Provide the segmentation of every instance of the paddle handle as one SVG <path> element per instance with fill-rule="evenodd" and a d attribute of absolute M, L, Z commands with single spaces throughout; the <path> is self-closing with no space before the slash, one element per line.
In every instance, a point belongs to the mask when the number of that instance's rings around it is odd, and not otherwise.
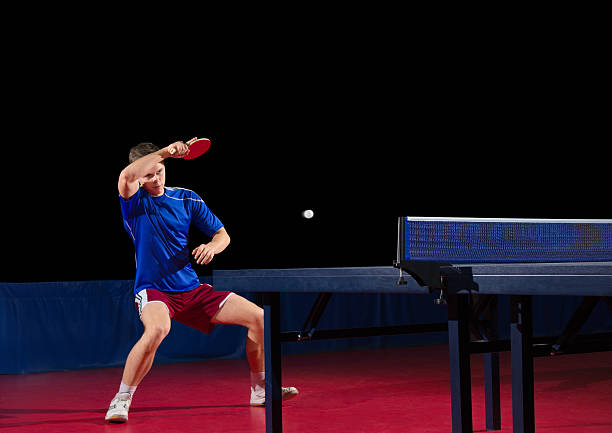
<path fill-rule="evenodd" d="M 186 142 L 187 146 L 189 146 L 198 139 L 196 138 L 194 138 Z M 169 151 L 169 152 L 172 156 L 175 152 L 176 154 L 176 149 L 172 148 Z"/>

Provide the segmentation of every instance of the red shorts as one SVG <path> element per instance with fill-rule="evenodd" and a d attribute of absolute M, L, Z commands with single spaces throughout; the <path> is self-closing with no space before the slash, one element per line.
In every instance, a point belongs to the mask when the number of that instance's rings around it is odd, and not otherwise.
<path fill-rule="evenodd" d="M 135 303 L 140 315 L 143 309 L 148 303 L 155 302 L 161 302 L 167 306 L 170 315 L 170 318 L 203 332 L 209 334 L 214 329 L 215 325 L 211 323 L 211 319 L 232 293 L 227 291 L 214 291 L 212 286 L 207 284 L 202 285 L 190 291 L 178 292 L 164 292 L 153 289 L 144 289 L 135 295 Z"/>

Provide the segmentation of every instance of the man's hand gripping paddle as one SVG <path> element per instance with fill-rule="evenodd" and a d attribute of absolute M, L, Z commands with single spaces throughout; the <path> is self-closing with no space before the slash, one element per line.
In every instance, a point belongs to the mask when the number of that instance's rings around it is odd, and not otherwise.
<path fill-rule="evenodd" d="M 196 158 L 202 155 L 208 151 L 211 145 L 210 139 L 204 138 L 199 139 L 195 138 L 186 142 L 187 146 L 189 146 L 189 153 L 182 158 L 187 160 Z M 172 155 L 177 151 L 173 148 L 168 151 Z"/>

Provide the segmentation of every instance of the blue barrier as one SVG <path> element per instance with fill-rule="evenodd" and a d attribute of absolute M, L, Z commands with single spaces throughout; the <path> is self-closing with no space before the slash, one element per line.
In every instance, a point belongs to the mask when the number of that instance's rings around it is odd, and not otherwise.
<path fill-rule="evenodd" d="M 143 328 L 133 303 L 132 280 L 116 281 L 51 282 L 39 283 L 0 283 L 0 374 L 9 374 L 122 366 L 133 344 L 139 339 Z M 432 303 L 436 296 L 375 294 L 335 294 L 332 298 L 319 324 L 319 329 L 326 329 L 423 323 L 436 323 L 446 321 L 447 308 Z M 211 359 L 244 358 L 245 329 L 238 326 L 218 326 L 211 335 L 206 335 L 174 321 L 171 332 L 157 351 L 156 363 L 184 362 Z M 415 345 L 442 344 L 448 341 L 445 333 L 288 343 L 283 345 L 283 353 L 291 354 Z M 554 335 L 560 332 L 580 301 L 580 297 L 554 297 L 534 296 L 534 334 L 539 335 Z M 283 314 L 281 326 L 283 330 L 299 330 L 317 294 L 282 294 L 281 301 Z M 612 329 L 612 318 L 604 304 L 600 303 L 583 329 L 584 332 L 598 332 Z M 507 301 L 502 297 L 500 303 L 500 338 L 507 337 L 508 314 Z M 211 284 L 210 277 L 200 280 Z"/>
<path fill-rule="evenodd" d="M 131 348 L 142 334 L 143 327 L 134 304 L 133 281 L 121 281 L 48 282 L 40 283 L 0 283 L 0 374 L 25 373 L 119 366 L 123 365 Z M 156 356 L 156 363 L 163 363 L 241 357 L 244 352 L 245 329 L 235 326 L 222 326 L 209 336 L 174 321 L 171 332 L 161 345 Z"/>

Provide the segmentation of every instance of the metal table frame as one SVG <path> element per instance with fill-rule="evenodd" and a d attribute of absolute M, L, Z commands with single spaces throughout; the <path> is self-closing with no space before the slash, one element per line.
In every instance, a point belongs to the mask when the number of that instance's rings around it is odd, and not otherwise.
<path fill-rule="evenodd" d="M 612 307 L 612 263 L 606 263 L 510 265 L 481 265 L 440 268 L 441 287 L 420 286 L 410 277 L 402 284 L 398 284 L 399 270 L 389 267 L 214 271 L 213 281 L 217 289 L 241 292 L 261 293 L 265 319 L 266 403 L 266 432 L 282 432 L 281 359 L 281 343 L 285 341 L 302 341 L 318 339 L 381 335 L 391 335 L 396 333 L 438 332 L 447 329 L 449 341 L 452 427 L 453 433 L 472 433 L 470 353 L 485 353 L 485 377 L 486 423 L 488 431 L 501 429 L 499 390 L 499 365 L 498 352 L 511 350 L 513 426 L 515 433 L 535 432 L 533 380 L 533 356 L 612 350 L 612 332 L 591 336 L 578 336 L 578 331 L 598 301 L 602 299 Z M 331 293 L 394 293 L 429 294 L 433 289 L 440 290 L 448 305 L 448 324 L 433 324 L 326 331 L 317 330 L 316 325 Z M 561 336 L 534 340 L 532 320 L 532 295 L 583 295 L 585 299 Z M 280 295 L 286 293 L 322 292 L 301 331 L 280 333 Z M 496 295 L 510 295 L 511 303 L 510 341 L 497 341 L 497 330 L 494 325 L 488 329 L 487 339 L 472 341 L 471 335 L 475 316 L 485 316 L 490 325 L 496 323 Z M 487 306 L 482 308 L 472 300 L 476 293 Z"/>

